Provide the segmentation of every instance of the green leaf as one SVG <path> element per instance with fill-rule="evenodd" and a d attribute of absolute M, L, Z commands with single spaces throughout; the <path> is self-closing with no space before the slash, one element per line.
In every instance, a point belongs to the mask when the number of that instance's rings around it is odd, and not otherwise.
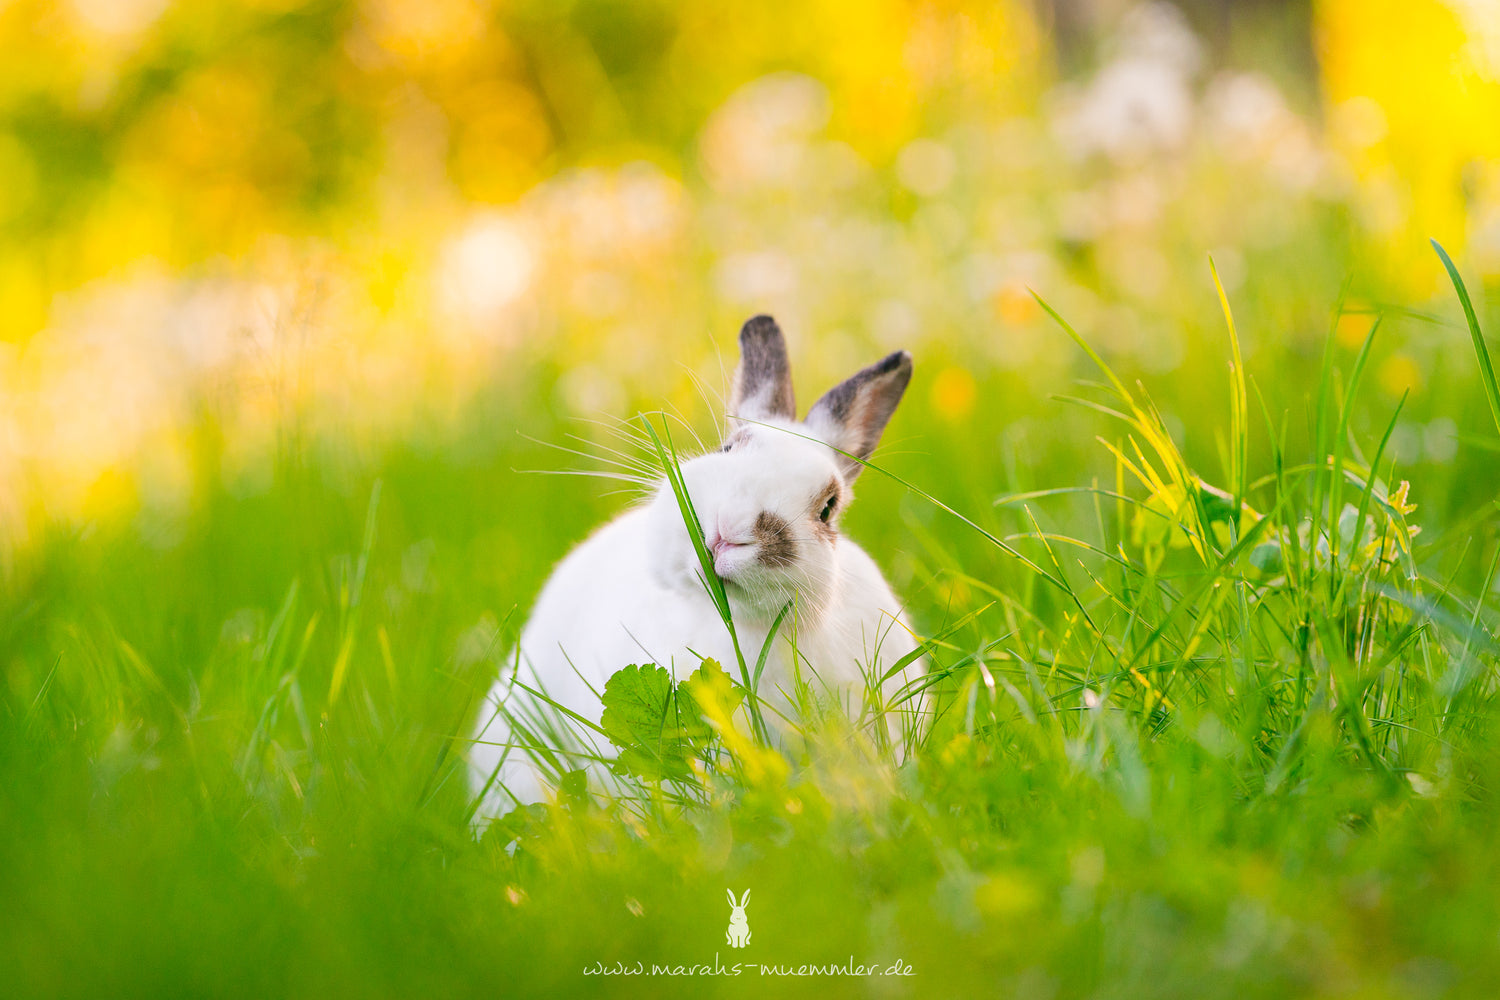
<path fill-rule="evenodd" d="M 668 671 L 656 665 L 630 665 L 616 672 L 607 682 L 603 694 L 602 731 L 621 751 L 615 767 L 616 773 L 627 773 L 651 780 L 686 780 L 691 777 L 691 759 L 717 738 L 713 728 L 705 721 L 702 706 L 712 699 L 730 715 L 738 708 L 745 695 L 716 661 L 707 658 L 683 685 L 675 685 Z"/>
<path fill-rule="evenodd" d="M 1279 542 L 1273 540 L 1256 546 L 1250 550 L 1248 558 L 1249 564 L 1255 571 L 1263 576 L 1273 576 L 1284 571 L 1285 566 L 1283 556 Z"/>
<path fill-rule="evenodd" d="M 621 751 L 615 770 L 657 780 L 675 772 L 685 772 L 685 761 L 675 759 L 681 754 L 673 754 L 676 731 L 676 704 L 671 676 L 664 668 L 648 665 L 628 665 L 610 677 L 603 693 L 602 727 L 607 736 Z"/>
<path fill-rule="evenodd" d="M 514 842 L 538 839 L 546 829 L 548 820 L 546 807 L 538 802 L 518 806 L 491 822 L 484 835 L 484 840 L 502 849 Z"/>
<path fill-rule="evenodd" d="M 708 744 L 715 736 L 705 717 L 705 706 L 714 705 L 726 719 L 732 718 L 744 699 L 744 691 L 721 666 L 715 659 L 705 658 L 698 669 L 678 688 L 679 711 L 685 733 L 698 749 Z"/>

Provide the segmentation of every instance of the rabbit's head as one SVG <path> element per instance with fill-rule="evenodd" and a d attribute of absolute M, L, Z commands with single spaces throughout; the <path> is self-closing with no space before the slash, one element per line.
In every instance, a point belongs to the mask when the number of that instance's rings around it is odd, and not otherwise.
<path fill-rule="evenodd" d="M 784 336 L 769 315 L 749 319 L 740 333 L 741 358 L 735 373 L 728 413 L 728 432 L 719 450 L 683 462 L 682 474 L 713 560 L 736 613 L 767 620 L 794 598 L 803 621 L 816 617 L 835 596 L 840 521 L 852 498 L 852 484 L 876 446 L 912 375 L 912 357 L 901 350 L 862 370 L 825 393 L 798 422 Z M 655 569 L 668 581 L 692 586 L 701 566 L 669 487 L 661 487 L 652 506 Z"/>
<path fill-rule="evenodd" d="M 729 904 L 732 908 L 731 922 L 742 923 L 746 920 L 745 908 L 750 897 L 750 891 L 747 887 L 741 899 L 737 900 L 732 890 L 726 889 Z"/>

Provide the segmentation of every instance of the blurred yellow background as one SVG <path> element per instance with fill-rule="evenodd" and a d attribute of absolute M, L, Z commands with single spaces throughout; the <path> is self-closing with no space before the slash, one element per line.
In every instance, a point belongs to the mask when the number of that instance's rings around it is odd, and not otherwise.
<path fill-rule="evenodd" d="M 932 419 L 961 422 L 976 406 L 976 373 L 1066 368 L 1073 350 L 1046 327 L 1027 289 L 1036 288 L 1127 369 L 1168 374 L 1204 363 L 1195 342 L 1211 252 L 1232 295 L 1250 299 L 1262 342 L 1316 340 L 1342 282 L 1353 299 L 1433 310 L 1445 290 L 1425 240 L 1442 239 L 1481 289 L 1500 277 L 1500 5 L 1490 0 L 1382 0 L 1231 4 L 814 2 L 735 5 L 639 2 L 14 0 L 0 3 L 0 521 L 13 539 L 41 521 L 89 516 L 129 498 L 172 506 L 192 501 L 191 428 L 208 412 L 222 437 L 225 478 L 250 490 L 290 418 L 354 444 L 402 435 L 414 420 L 449 417 L 504 371 L 554 371 L 559 409 L 614 414 L 644 396 L 692 408 L 699 394 L 689 373 L 717 370 L 733 329 L 750 312 L 775 311 L 817 377 L 847 371 L 873 347 L 933 345 Z M 1421 387 L 1429 367 L 1420 342 L 1383 358 L 1377 376 L 1389 394 Z M 1357 343 L 1369 322 L 1339 326 Z"/>

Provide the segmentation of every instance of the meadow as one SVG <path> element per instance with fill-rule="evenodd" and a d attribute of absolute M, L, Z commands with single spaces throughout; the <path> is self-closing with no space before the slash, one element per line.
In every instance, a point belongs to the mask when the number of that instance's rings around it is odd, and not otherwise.
<path fill-rule="evenodd" d="M 31 201 L 0 205 L 0 287 L 10 293 L 0 383 L 0 964 L 8 996 L 530 996 L 1483 997 L 1500 993 L 1500 393 L 1494 372 L 1497 258 L 1484 223 L 1499 197 L 1477 127 L 1434 147 L 1412 121 L 1482 119 L 1427 92 L 1395 96 L 1359 74 L 1372 28 L 1341 4 L 1317 5 L 1324 76 L 1313 84 L 1257 47 L 1213 49 L 1163 4 L 1137 8 L 1080 68 L 1049 64 L 1046 23 L 1027 5 L 926 13 L 877 4 L 845 50 L 837 4 L 782 40 L 771 9 L 721 52 L 713 19 L 668 5 L 495 13 L 476 29 L 465 6 L 313 6 L 174 7 L 134 32 L 88 35 L 118 73 L 107 97 L 59 110 L 85 79 L 42 50 L 0 72 L 0 169 Z M 802 399 L 890 349 L 910 348 L 917 371 L 844 525 L 884 569 L 929 645 L 928 711 L 899 754 L 872 737 L 877 720 L 809 711 L 793 744 L 766 744 L 748 726 L 735 664 L 709 686 L 656 692 L 707 717 L 701 725 L 619 736 L 621 793 L 565 780 L 555 802 L 516 810 L 477 832 L 464 763 L 476 713 L 552 565 L 635 494 L 609 476 L 619 459 L 671 467 L 645 430 L 714 446 L 738 323 L 763 310 L 783 321 Z M 1144 65 L 1155 71 L 1139 132 L 1111 131 L 1110 96 Z M 726 890 L 749 890 L 750 947 L 728 948 Z M 1466 196 L 1419 180 L 1472 159 Z M 295 63 L 314 85 L 291 96 L 267 82 Z M 1389 190 L 1423 150 L 1396 222 Z M 17 22 L 0 11 L 0 39 L 19 53 Z M 1358 139 L 1378 104 L 1383 137 Z M 214 131 L 237 120 L 259 143 Z"/>

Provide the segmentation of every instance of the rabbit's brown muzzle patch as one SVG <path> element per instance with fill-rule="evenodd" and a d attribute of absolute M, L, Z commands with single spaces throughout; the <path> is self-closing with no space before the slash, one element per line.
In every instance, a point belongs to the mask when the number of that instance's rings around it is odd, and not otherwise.
<path fill-rule="evenodd" d="M 769 568 L 786 568 L 795 564 L 795 544 L 788 521 L 771 512 L 761 512 L 756 521 L 753 530 L 758 547 L 757 560 Z"/>

